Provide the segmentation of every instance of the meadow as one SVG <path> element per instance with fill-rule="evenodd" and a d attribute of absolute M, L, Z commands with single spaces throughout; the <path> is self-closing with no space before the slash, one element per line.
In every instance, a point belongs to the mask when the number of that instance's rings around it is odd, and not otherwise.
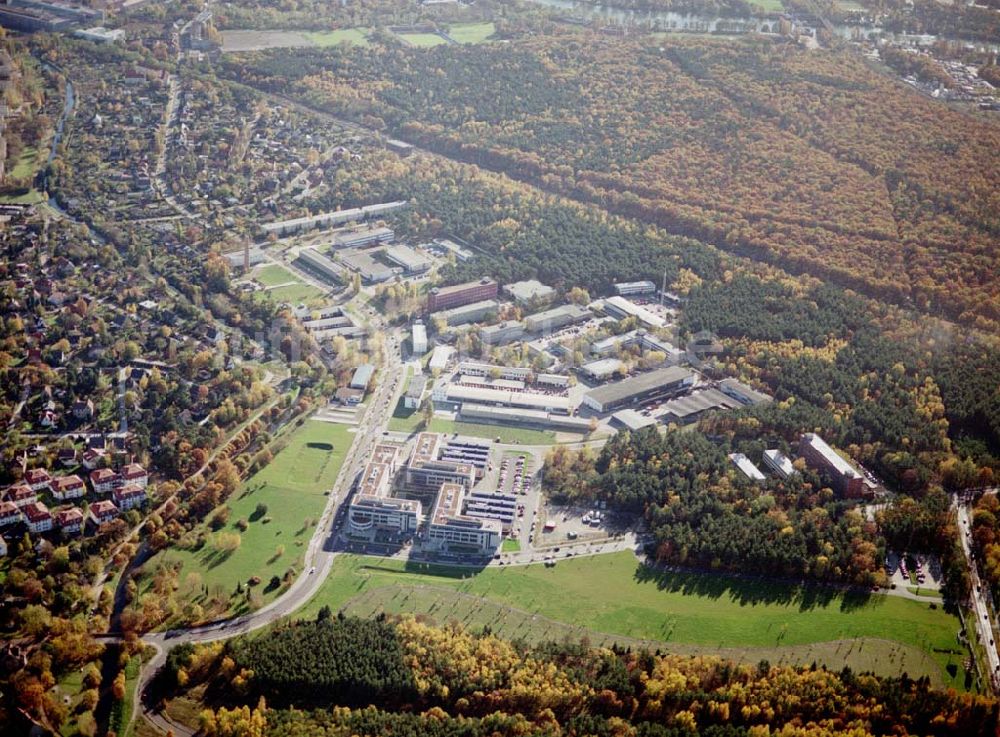
<path fill-rule="evenodd" d="M 300 572 L 304 553 L 353 438 L 349 428 L 331 423 L 309 420 L 289 435 L 286 446 L 277 453 L 271 463 L 246 481 L 226 504 L 230 510 L 228 522 L 222 532 L 240 532 L 240 546 L 232 552 L 220 552 L 209 542 L 199 550 L 168 549 L 145 564 L 144 569 L 151 574 L 159 564 L 180 564 L 178 600 L 202 603 L 205 589 L 232 592 L 237 584 L 257 575 L 262 582 L 257 589 L 264 603 L 275 598 L 283 588 L 268 588 L 272 576 L 283 576 L 289 569 Z M 250 608 L 243 597 L 232 599 L 231 613 L 240 613 Z M 239 531 L 240 520 L 246 520 L 246 530 Z M 267 508 L 262 515 L 258 510 L 258 504 Z M 210 534 L 207 523 L 203 529 Z"/>
<path fill-rule="evenodd" d="M 425 614 L 440 622 L 456 621 L 474 629 L 487 625 L 502 636 L 532 641 L 586 636 L 593 642 L 645 645 L 683 653 L 712 653 L 754 663 L 762 659 L 808 665 L 814 661 L 839 670 L 845 665 L 886 675 L 929 676 L 935 684 L 961 688 L 963 653 L 956 643 L 959 621 L 939 607 L 894 596 L 847 593 L 824 586 L 803 587 L 720 575 L 661 571 L 642 566 L 630 552 L 559 561 L 553 569 L 538 565 L 476 570 L 423 565 L 350 555 L 339 556 L 322 588 L 300 613 L 311 617 L 324 605 L 366 617 L 380 612 Z"/>

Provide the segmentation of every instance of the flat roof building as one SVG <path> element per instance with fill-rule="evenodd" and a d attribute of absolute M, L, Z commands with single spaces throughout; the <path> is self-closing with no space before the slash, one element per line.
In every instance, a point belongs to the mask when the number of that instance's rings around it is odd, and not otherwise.
<path fill-rule="evenodd" d="M 396 236 L 392 229 L 385 227 L 379 227 L 338 234 L 333 240 L 332 246 L 336 249 L 349 248 L 361 248 L 372 245 L 391 243 Z"/>
<path fill-rule="evenodd" d="M 719 390 L 744 405 L 753 405 L 763 403 L 770 402 L 774 399 L 769 395 L 755 390 L 752 387 L 733 378 L 727 378 L 719 381 Z"/>
<path fill-rule="evenodd" d="M 391 497 L 392 477 L 395 472 L 398 455 L 398 447 L 387 444 L 380 444 L 375 447 L 372 461 L 366 465 L 359 480 L 356 492 L 350 503 L 348 515 L 349 531 L 352 535 L 373 539 L 380 533 L 401 537 L 411 535 L 417 531 L 422 513 L 422 507 L 419 501 Z"/>
<path fill-rule="evenodd" d="M 500 305 L 496 300 L 482 300 L 470 304 L 436 312 L 431 315 L 432 318 L 442 318 L 448 326 L 456 326 L 474 322 L 479 322 L 490 316 L 494 316 L 499 313 Z"/>
<path fill-rule="evenodd" d="M 583 398 L 583 404 L 600 413 L 609 412 L 631 405 L 677 395 L 690 389 L 694 384 L 694 373 L 679 367 L 669 367 L 645 373 L 617 382 L 595 388 L 586 393 Z"/>
<path fill-rule="evenodd" d="M 376 368 L 371 364 L 363 364 L 355 370 L 349 385 L 352 389 L 366 390 L 373 377 Z"/>
<path fill-rule="evenodd" d="M 507 320 L 494 325 L 486 326 L 480 329 L 480 338 L 482 342 L 488 345 L 501 345 L 513 342 L 519 340 L 525 336 L 524 328 L 521 322 L 516 320 Z"/>
<path fill-rule="evenodd" d="M 408 206 L 406 201 L 397 201 L 324 213 L 268 223 L 261 226 L 265 233 L 274 233 L 280 236 L 320 227 L 338 225 L 380 216 L 387 212 Z"/>
<path fill-rule="evenodd" d="M 431 266 L 431 261 L 411 247 L 404 245 L 396 245 L 387 247 L 384 251 L 385 257 L 402 268 L 405 274 L 414 274 L 423 273 L 429 270 Z"/>
<path fill-rule="evenodd" d="M 763 462 L 769 469 L 782 479 L 788 479 L 798 473 L 794 467 L 792 461 L 783 453 L 777 449 L 768 449 L 763 452 Z"/>
<path fill-rule="evenodd" d="M 440 345 L 435 347 L 428 364 L 428 369 L 432 371 L 444 372 L 456 350 L 452 346 L 444 345 Z"/>
<path fill-rule="evenodd" d="M 695 422 L 708 412 L 718 410 L 730 410 L 742 406 L 737 401 L 715 389 L 711 388 L 693 392 L 689 395 L 676 398 L 665 403 L 661 415 L 662 421 L 666 423 L 689 424 Z"/>
<path fill-rule="evenodd" d="M 427 381 L 425 376 L 420 375 L 411 377 L 404 394 L 404 406 L 408 409 L 418 409 L 420 405 L 426 386 Z"/>
<path fill-rule="evenodd" d="M 635 304 L 621 296 L 617 295 L 604 299 L 604 309 L 606 313 L 618 319 L 625 319 L 629 317 L 634 317 L 645 326 L 657 328 L 664 326 L 665 320 L 645 308 Z"/>
<path fill-rule="evenodd" d="M 611 419 L 617 425 L 625 429 L 633 432 L 652 425 L 656 425 L 657 421 L 652 417 L 644 415 L 633 409 L 623 409 L 613 414 Z"/>
<path fill-rule="evenodd" d="M 94 27 L 77 30 L 73 35 L 78 38 L 96 43 L 116 43 L 124 41 L 126 32 L 122 29 L 108 29 L 102 26 L 96 26 Z"/>
<path fill-rule="evenodd" d="M 651 294 L 655 293 L 656 287 L 652 281 L 640 281 L 616 283 L 613 285 L 617 295 L 624 296 Z"/>
<path fill-rule="evenodd" d="M 622 361 L 616 358 L 606 358 L 588 362 L 580 367 L 580 371 L 589 378 L 595 381 L 605 381 L 613 377 L 616 373 L 620 372 L 624 369 L 625 365 Z"/>
<path fill-rule="evenodd" d="M 502 522 L 497 519 L 484 519 L 462 514 L 462 506 L 465 490 L 461 485 L 452 483 L 443 483 L 440 488 L 428 528 L 426 542 L 429 548 L 454 552 L 474 553 L 485 556 L 490 555 L 499 547 L 502 539 Z"/>
<path fill-rule="evenodd" d="M 593 316 L 591 312 L 585 308 L 574 304 L 567 304 L 530 315 L 524 319 L 524 327 L 528 332 L 537 333 L 548 333 L 556 331 L 568 326 L 585 322 Z"/>
<path fill-rule="evenodd" d="M 411 348 L 414 355 L 423 356 L 428 350 L 426 326 L 420 321 L 415 321 L 411 328 Z"/>
<path fill-rule="evenodd" d="M 305 248 L 298 252 L 298 263 L 317 276 L 332 284 L 341 283 L 343 279 L 344 269 L 327 257 L 316 250 L 311 248 Z"/>
<path fill-rule="evenodd" d="M 405 478 L 407 484 L 425 489 L 439 488 L 441 484 L 448 483 L 457 484 L 471 489 L 475 482 L 475 467 L 469 463 L 440 460 L 441 438 L 440 434 L 424 432 L 418 435 L 414 450 L 406 469 Z"/>
<path fill-rule="evenodd" d="M 523 305 L 533 302 L 551 300 L 556 294 L 555 290 L 535 279 L 531 279 L 508 284 L 503 287 L 503 292 L 516 302 Z"/>
<path fill-rule="evenodd" d="M 843 497 L 856 498 L 868 495 L 872 490 L 863 475 L 850 463 L 840 455 L 815 433 L 806 433 L 801 436 L 799 444 L 799 453 L 809 466 L 823 472 L 830 477 L 833 489 Z"/>
<path fill-rule="evenodd" d="M 590 419 L 568 415 L 520 408 L 500 407 L 471 403 L 462 403 L 459 412 L 459 418 L 470 422 L 522 426 L 533 426 L 553 430 L 580 433 L 588 433 L 592 427 Z"/>
<path fill-rule="evenodd" d="M 765 475 L 742 453 L 731 453 L 728 457 L 737 469 L 748 479 L 756 483 L 762 483 L 766 481 Z"/>
<path fill-rule="evenodd" d="M 397 270 L 377 261 L 367 252 L 355 250 L 346 250 L 338 253 L 337 258 L 350 269 L 360 275 L 363 281 L 370 284 L 381 283 L 387 281 L 396 275 Z"/>
<path fill-rule="evenodd" d="M 552 413 L 570 414 L 570 400 L 566 397 L 514 389 L 506 389 L 464 385 L 460 383 L 450 383 L 434 389 L 434 397 L 436 401 L 445 401 L 458 404 L 473 403 L 530 409 Z"/>
<path fill-rule="evenodd" d="M 432 289 L 427 299 L 427 311 L 432 312 L 470 304 L 485 300 L 494 299 L 498 293 L 498 283 L 490 278 L 484 278 L 478 281 Z"/>

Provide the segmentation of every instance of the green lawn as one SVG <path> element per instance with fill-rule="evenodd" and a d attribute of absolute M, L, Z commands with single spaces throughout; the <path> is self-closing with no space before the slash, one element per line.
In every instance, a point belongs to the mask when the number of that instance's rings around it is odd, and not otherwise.
<path fill-rule="evenodd" d="M 470 43 L 474 44 L 484 42 L 495 33 L 495 26 L 493 22 L 485 22 L 481 23 L 461 23 L 451 25 L 448 34 L 451 38 L 460 43 Z"/>
<path fill-rule="evenodd" d="M 456 433 L 469 436 L 494 439 L 499 436 L 502 443 L 518 443 L 528 445 L 550 445 L 556 443 L 556 437 L 554 432 L 496 425 L 467 423 L 436 417 L 431 420 L 428 431 L 444 433 Z M 404 409 L 401 400 L 389 422 L 388 429 L 395 432 L 414 433 L 422 419 L 420 411 Z"/>
<path fill-rule="evenodd" d="M 809 664 L 814 659 L 836 669 L 848 663 L 854 668 L 888 674 L 929 675 L 937 684 L 961 687 L 961 663 L 966 656 L 956 644 L 959 621 L 939 608 L 893 596 L 846 595 L 825 587 L 799 588 L 714 575 L 654 572 L 640 565 L 629 552 L 561 561 L 552 569 L 537 565 L 505 568 L 491 567 L 478 573 L 464 569 L 407 565 L 402 562 L 348 555 L 339 557 L 320 591 L 302 610 L 303 616 L 312 616 L 325 604 L 359 614 L 378 611 L 427 613 L 441 622 L 454 618 L 471 626 L 490 622 L 499 633 L 537 640 L 579 629 L 602 641 L 635 639 L 665 645 L 680 652 L 711 652 L 754 662 L 760 658 Z M 958 679 L 949 675 L 944 667 L 957 664 Z"/>
<path fill-rule="evenodd" d="M 409 33 L 405 34 L 397 34 L 397 36 L 415 47 L 419 47 L 428 48 L 447 43 L 448 42 L 439 35 L 428 33 Z"/>
<path fill-rule="evenodd" d="M 266 287 L 271 287 L 292 282 L 302 283 L 297 276 L 280 265 L 274 264 L 268 264 L 257 269 L 253 275 L 254 279 L 262 284 Z"/>
<path fill-rule="evenodd" d="M 521 548 L 519 541 L 514 539 L 504 539 L 502 543 L 501 551 L 504 553 L 512 553 L 519 552 Z"/>
<path fill-rule="evenodd" d="M 784 10 L 784 6 L 781 0 L 751 0 L 751 4 L 761 8 L 767 12 L 779 12 Z"/>
<path fill-rule="evenodd" d="M 36 189 L 32 188 L 25 193 L 17 196 L 0 193 L 0 204 L 38 204 L 46 200 L 44 195 Z"/>
<path fill-rule="evenodd" d="M 326 47 L 335 45 L 346 42 L 361 46 L 368 46 L 367 29 L 357 28 L 352 28 L 325 32 L 310 32 L 303 34 L 307 39 L 317 46 Z"/>
<path fill-rule="evenodd" d="M 295 284 L 268 289 L 265 293 L 271 297 L 275 302 L 289 302 L 293 303 L 306 302 L 319 298 L 323 295 L 322 291 L 310 285 L 302 283 Z"/>
<path fill-rule="evenodd" d="M 346 426 L 310 420 L 289 434 L 287 444 L 264 469 L 246 481 L 227 503 L 231 511 L 225 532 L 238 532 L 236 525 L 241 518 L 249 521 L 249 528 L 241 533 L 241 546 L 227 556 L 217 551 L 210 543 L 196 551 L 169 549 L 155 557 L 143 567 L 150 574 L 161 563 L 181 563 L 179 600 L 201 602 L 203 584 L 211 591 L 217 586 L 229 593 L 256 574 L 263 581 L 257 588 L 265 603 L 279 595 L 280 589 L 266 591 L 270 578 L 275 575 L 281 576 L 290 568 L 301 569 L 304 550 L 314 531 L 316 522 L 327 502 L 327 493 L 333 485 L 354 436 Z M 242 596 L 236 596 L 232 602 L 233 611 L 244 611 L 248 607 Z M 254 512 L 258 504 L 267 505 L 266 515 L 258 519 Z M 190 586 L 186 576 L 197 573 L 200 583 Z M 278 555 L 278 546 L 283 546 L 284 552 Z"/>
<path fill-rule="evenodd" d="M 40 159 L 38 150 L 34 147 L 25 147 L 22 151 L 17 163 L 8 173 L 8 177 L 13 180 L 19 180 L 23 178 L 29 178 L 33 176 L 45 159 Z"/>

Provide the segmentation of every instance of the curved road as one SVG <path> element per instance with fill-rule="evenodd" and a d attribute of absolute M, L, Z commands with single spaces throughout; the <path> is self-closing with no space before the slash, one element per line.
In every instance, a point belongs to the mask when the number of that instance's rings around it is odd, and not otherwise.
<path fill-rule="evenodd" d="M 281 597 L 251 614 L 192 628 L 144 635 L 142 640 L 156 649 L 157 655 L 142 668 L 134 696 L 133 715 L 141 711 L 148 720 L 165 733 L 170 730 L 176 735 L 192 735 L 192 731 L 167 719 L 145 700 L 147 688 L 152 677 L 164 663 L 168 652 L 180 643 L 200 643 L 226 639 L 264 627 L 292 613 L 315 595 L 329 572 L 335 557 L 333 529 L 340 507 L 386 425 L 399 397 L 402 373 L 399 335 L 397 330 L 386 331 L 386 325 L 373 313 L 368 313 L 373 329 L 387 336 L 381 367 L 381 380 L 370 398 L 369 405 L 359 425 L 351 449 L 331 491 L 327 504 L 304 555 L 304 571 Z M 97 639 L 107 642 L 119 641 L 118 635 L 108 634 Z"/>

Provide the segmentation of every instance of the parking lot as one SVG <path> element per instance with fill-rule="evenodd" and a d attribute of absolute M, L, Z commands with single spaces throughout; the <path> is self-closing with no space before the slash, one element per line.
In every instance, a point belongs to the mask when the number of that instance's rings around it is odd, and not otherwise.
<path fill-rule="evenodd" d="M 567 506 L 548 503 L 543 506 L 538 526 L 540 531 L 535 546 L 548 546 L 602 539 L 630 531 L 631 527 L 629 519 L 592 506 L 577 505 Z M 547 531 L 545 527 L 546 523 L 554 525 L 553 529 Z"/>
<path fill-rule="evenodd" d="M 939 561 L 935 556 L 907 554 L 901 555 L 895 552 L 889 552 L 887 556 L 886 570 L 890 583 L 900 587 L 918 587 L 922 590 L 940 590 L 942 583 L 942 573 Z"/>

